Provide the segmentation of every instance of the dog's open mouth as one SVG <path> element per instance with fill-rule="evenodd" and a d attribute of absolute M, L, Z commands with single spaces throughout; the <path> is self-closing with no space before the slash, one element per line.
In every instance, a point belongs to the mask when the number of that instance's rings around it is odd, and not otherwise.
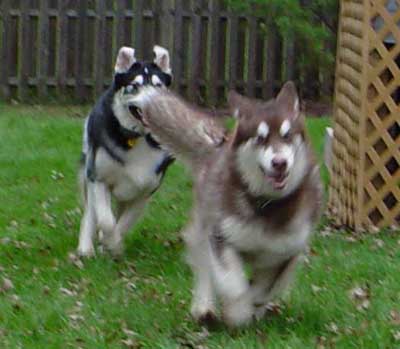
<path fill-rule="evenodd" d="M 133 104 L 129 106 L 129 110 L 131 114 L 145 126 L 147 126 L 143 118 L 143 114 L 141 109 Z"/>
<path fill-rule="evenodd" d="M 270 173 L 266 171 L 265 170 L 262 166 L 259 166 L 265 178 L 272 186 L 275 190 L 282 190 L 286 187 L 288 176 L 288 172 L 280 172 Z"/>

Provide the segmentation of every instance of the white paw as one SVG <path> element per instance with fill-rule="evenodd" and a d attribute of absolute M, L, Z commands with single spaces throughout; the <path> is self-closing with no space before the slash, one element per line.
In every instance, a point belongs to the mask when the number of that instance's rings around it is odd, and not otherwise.
<path fill-rule="evenodd" d="M 203 318 L 204 318 L 208 316 L 207 314 L 216 314 L 216 312 L 215 305 L 210 301 L 198 301 L 194 300 L 191 307 L 191 314 L 195 320 L 199 321 Z"/>
<path fill-rule="evenodd" d="M 223 319 L 226 324 L 231 327 L 237 327 L 244 326 L 250 323 L 254 314 L 253 307 L 250 302 L 246 299 L 240 299 L 240 298 L 233 301 L 227 302 L 223 304 Z"/>
<path fill-rule="evenodd" d="M 123 253 L 123 247 L 122 242 L 121 240 L 109 239 L 104 239 L 103 242 L 104 247 L 112 256 L 117 257 L 121 256 Z"/>
<path fill-rule="evenodd" d="M 78 246 L 77 253 L 79 256 L 84 257 L 94 257 L 95 255 L 95 251 L 93 246 Z"/>

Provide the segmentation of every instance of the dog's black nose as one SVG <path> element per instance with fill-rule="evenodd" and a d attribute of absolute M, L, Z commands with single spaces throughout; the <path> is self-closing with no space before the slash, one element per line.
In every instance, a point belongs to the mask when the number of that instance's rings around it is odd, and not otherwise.
<path fill-rule="evenodd" d="M 272 167 L 276 170 L 280 172 L 282 172 L 286 170 L 287 166 L 287 160 L 281 157 L 276 157 L 272 159 Z"/>

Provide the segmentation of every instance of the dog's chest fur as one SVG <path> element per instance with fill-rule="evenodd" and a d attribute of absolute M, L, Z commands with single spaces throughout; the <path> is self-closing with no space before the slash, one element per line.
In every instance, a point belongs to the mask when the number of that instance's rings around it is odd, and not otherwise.
<path fill-rule="evenodd" d="M 224 238 L 229 245 L 233 246 L 240 252 L 251 257 L 256 264 L 260 264 L 264 266 L 272 266 L 302 252 L 306 247 L 311 231 L 311 223 L 306 212 L 299 212 L 295 217 L 291 218 L 287 224 L 278 228 L 268 224 L 260 219 L 244 220 L 241 216 L 232 215 L 228 216 L 222 220 L 221 227 L 221 231 Z"/>
<path fill-rule="evenodd" d="M 97 151 L 96 160 L 96 173 L 98 179 L 106 183 L 111 187 L 112 192 L 118 200 L 123 201 L 132 200 L 140 195 L 149 194 L 159 186 L 162 175 L 157 170 L 166 159 L 168 155 L 162 150 L 150 147 L 142 136 L 137 142 L 133 148 L 125 152 L 123 165 L 115 160 L 102 148 Z"/>

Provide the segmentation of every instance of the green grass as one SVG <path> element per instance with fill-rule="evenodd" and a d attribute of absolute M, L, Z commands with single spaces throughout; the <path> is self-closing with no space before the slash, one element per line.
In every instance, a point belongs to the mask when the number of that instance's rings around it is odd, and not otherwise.
<path fill-rule="evenodd" d="M 76 178 L 80 149 L 82 120 L 71 116 L 84 115 L 85 108 L 30 107 L 0 105 L 0 276 L 10 279 L 15 288 L 0 292 L 0 348 L 182 348 L 317 348 L 360 348 L 400 348 L 394 334 L 400 330 L 399 321 L 391 320 L 391 311 L 400 311 L 399 235 L 384 233 L 364 237 L 353 243 L 348 233 L 316 234 L 308 261 L 299 270 L 292 291 L 280 313 L 240 331 L 230 332 L 222 328 L 206 335 L 189 317 L 191 274 L 184 261 L 182 242 L 178 232 L 185 222 L 191 203 L 191 182 L 181 165 L 176 164 L 168 171 L 164 184 L 154 198 L 141 222 L 127 238 L 125 256 L 119 263 L 105 256 L 83 261 L 84 265 L 71 261 L 69 255 L 77 246 L 80 215 Z M 321 154 L 323 128 L 328 124 L 326 119 L 308 120 L 309 131 L 317 151 Z M 367 290 L 370 303 L 366 310 L 357 310 L 357 304 L 349 295 L 350 290 L 358 286 Z"/>

